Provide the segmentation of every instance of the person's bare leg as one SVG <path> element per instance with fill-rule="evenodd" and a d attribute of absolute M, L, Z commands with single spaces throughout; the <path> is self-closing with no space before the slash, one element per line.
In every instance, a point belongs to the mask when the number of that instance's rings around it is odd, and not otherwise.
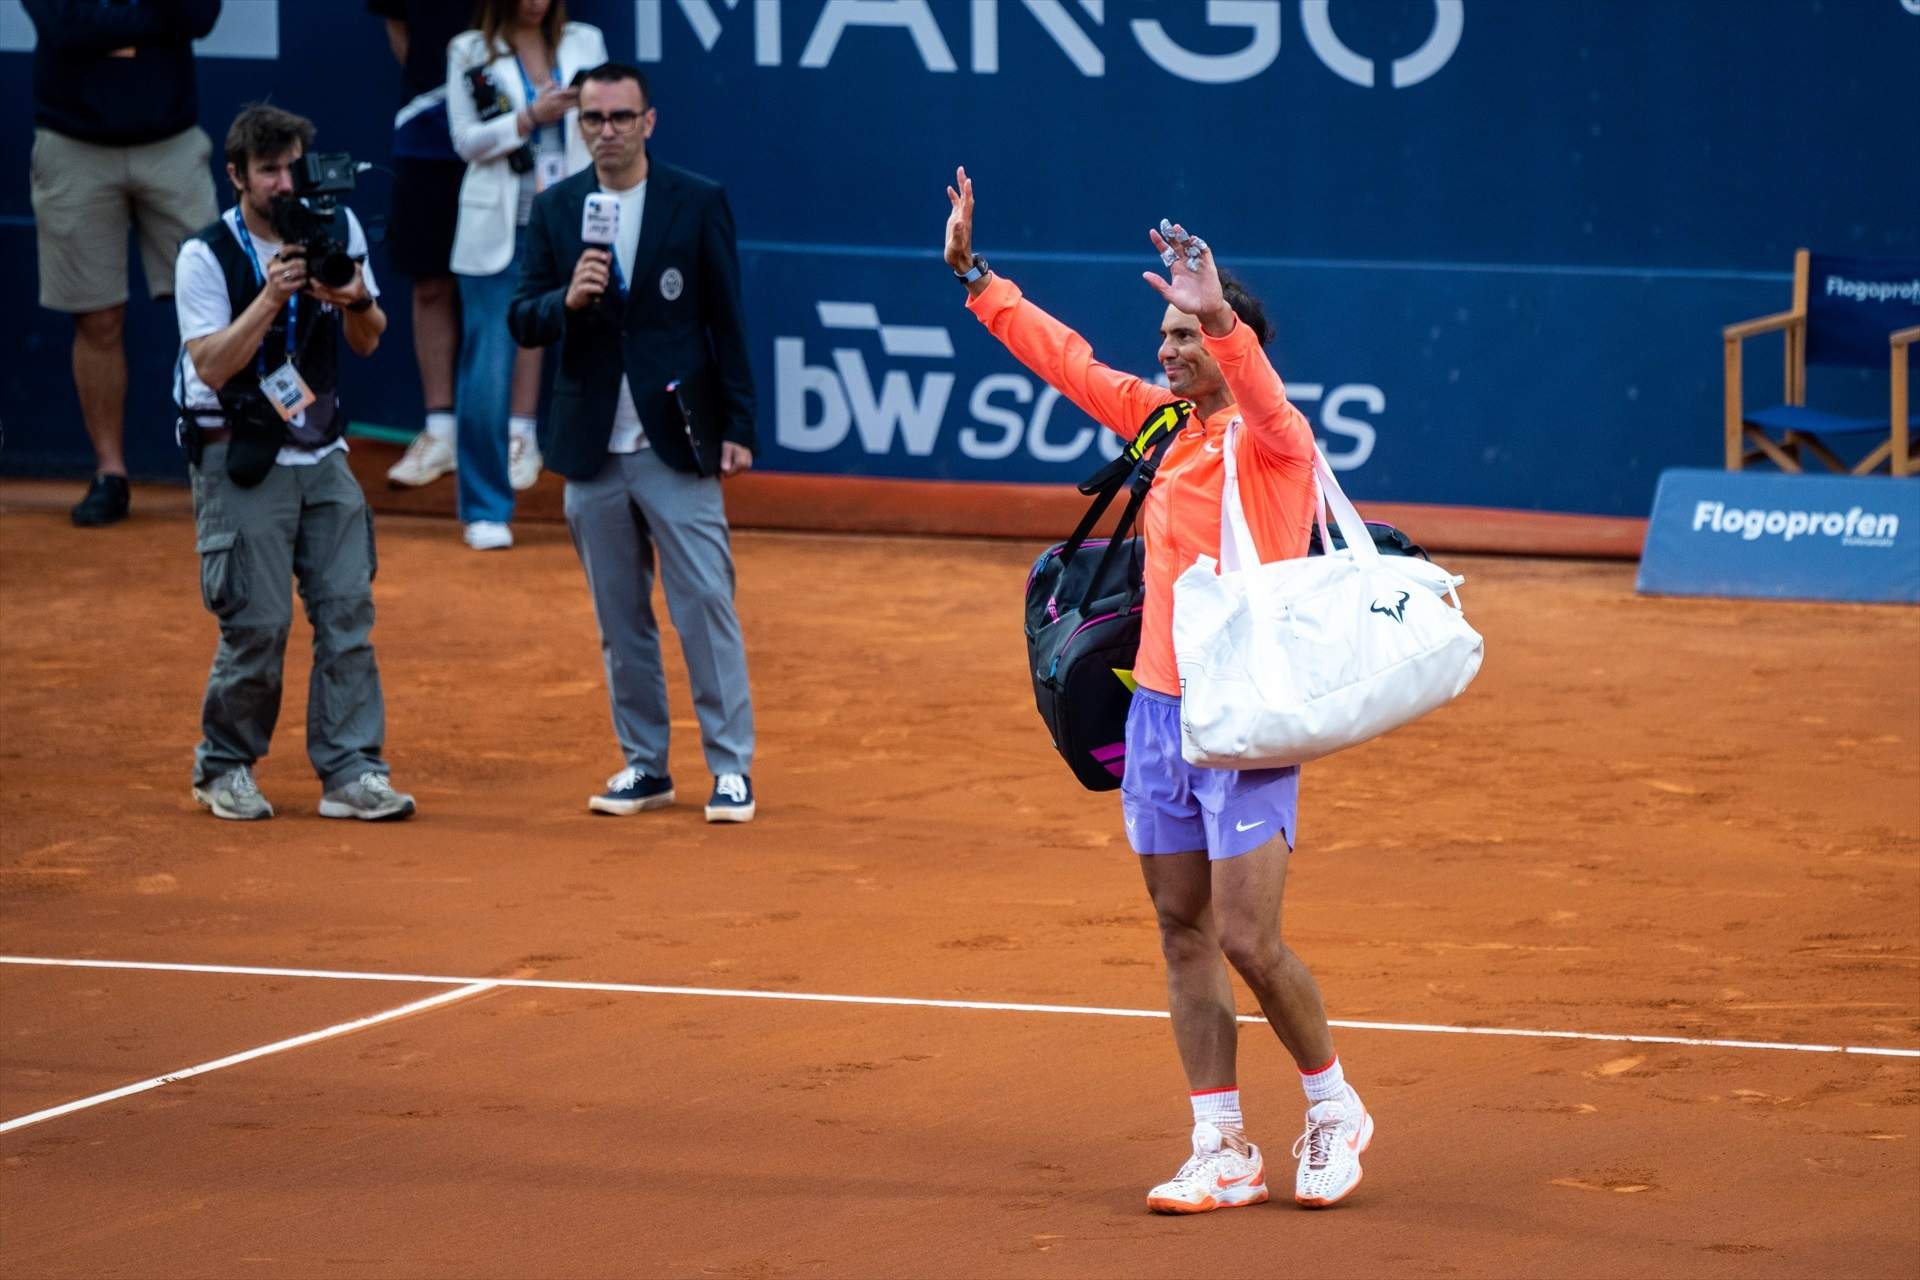
<path fill-rule="evenodd" d="M 540 394 L 543 350 L 538 348 L 521 348 L 516 355 L 512 378 L 510 417 L 530 419 L 537 418 Z"/>
<path fill-rule="evenodd" d="M 1334 1058 L 1334 1048 L 1320 991 L 1310 972 L 1282 939 L 1282 906 L 1290 851 L 1283 838 L 1277 838 L 1247 853 L 1211 863 L 1214 920 L 1223 953 L 1257 998 L 1270 1025 L 1302 1071 L 1317 1071 Z"/>
<path fill-rule="evenodd" d="M 412 305 L 415 350 L 425 405 L 428 411 L 450 410 L 455 404 L 455 374 L 459 337 L 456 283 L 452 276 L 418 278 L 414 283 Z"/>
<path fill-rule="evenodd" d="M 123 345 L 126 308 L 125 303 L 98 311 L 74 314 L 75 333 L 72 351 L 72 367 L 84 425 L 96 457 L 97 473 L 124 477 L 127 471 L 124 452 L 124 408 L 128 369 Z"/>
<path fill-rule="evenodd" d="M 1233 994 L 1216 932 L 1207 853 L 1199 852 L 1147 855 L 1138 858 L 1156 911 L 1167 972 L 1168 1001 L 1174 1036 L 1191 1091 L 1230 1087 L 1235 1083 L 1237 1026 Z"/>

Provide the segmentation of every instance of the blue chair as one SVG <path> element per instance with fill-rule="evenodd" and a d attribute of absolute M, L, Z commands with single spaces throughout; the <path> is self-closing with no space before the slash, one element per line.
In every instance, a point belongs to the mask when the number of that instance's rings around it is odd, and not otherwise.
<path fill-rule="evenodd" d="M 1801 473 L 1805 455 L 1811 455 L 1834 471 L 1866 476 L 1885 466 L 1896 477 L 1920 473 L 1909 432 L 1909 347 L 1920 338 L 1920 262 L 1861 259 L 1812 254 L 1804 248 L 1796 252 L 1792 310 L 1724 328 L 1726 466 L 1731 471 L 1766 458 L 1786 472 Z M 1850 417 L 1805 405 L 1807 365 L 1891 369 L 1890 412 L 1886 419 Z M 1751 336 L 1778 331 L 1785 334 L 1784 404 L 1751 412 L 1742 407 L 1742 343 Z M 1834 452 L 1827 440 L 1850 436 L 1880 437 L 1872 449 L 1851 465 Z"/>

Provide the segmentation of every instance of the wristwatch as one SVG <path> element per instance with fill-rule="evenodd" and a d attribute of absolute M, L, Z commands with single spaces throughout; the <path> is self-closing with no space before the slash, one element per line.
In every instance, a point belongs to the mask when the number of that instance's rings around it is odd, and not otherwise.
<path fill-rule="evenodd" d="M 987 260 L 975 253 L 972 257 L 969 270 L 963 273 L 957 271 L 953 273 L 956 279 L 967 284 L 983 279 L 990 274 L 992 270 Z"/>
<path fill-rule="evenodd" d="M 374 297 L 370 294 L 358 301 L 345 305 L 345 310 L 357 313 L 362 313 L 370 309 L 374 304 Z"/>

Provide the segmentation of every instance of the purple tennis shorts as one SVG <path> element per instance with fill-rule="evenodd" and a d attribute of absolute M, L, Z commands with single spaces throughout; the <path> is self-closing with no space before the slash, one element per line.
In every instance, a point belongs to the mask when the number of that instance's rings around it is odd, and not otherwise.
<path fill-rule="evenodd" d="M 1289 848 L 1294 844 L 1299 768 L 1228 770 L 1192 766 L 1182 756 L 1179 699 L 1143 688 L 1136 690 L 1128 712 L 1122 806 L 1131 846 L 1140 855 L 1207 850 L 1210 860 L 1235 857 L 1268 842 L 1277 833 L 1283 835 Z"/>

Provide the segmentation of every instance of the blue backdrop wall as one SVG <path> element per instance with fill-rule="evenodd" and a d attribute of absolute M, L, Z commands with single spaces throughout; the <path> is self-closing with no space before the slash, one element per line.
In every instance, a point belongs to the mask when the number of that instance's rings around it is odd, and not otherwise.
<path fill-rule="evenodd" d="M 1077 480 L 1103 455 L 1100 432 L 1012 362 L 969 316 L 939 257 L 947 178 L 964 162 L 979 188 L 977 247 L 1043 305 L 1081 329 L 1110 363 L 1152 375 L 1159 305 L 1137 275 L 1154 264 L 1143 233 L 1164 214 L 1202 231 L 1277 316 L 1276 364 L 1359 497 L 1643 515 L 1663 467 L 1719 464 L 1720 325 L 1785 307 L 1796 245 L 1866 256 L 1920 258 L 1920 153 L 1913 136 L 1920 0 L 1662 0 L 1604 5 L 1546 0 L 573 0 L 570 10 L 652 74 L 661 118 L 653 153 L 726 182 L 738 221 L 760 406 L 761 466 L 794 472 L 1027 481 Z M 357 0 L 226 0 L 222 26 L 201 52 L 202 121 L 217 140 L 239 104 L 268 96 L 319 121 L 321 146 L 384 162 L 399 80 L 380 25 Z M 13 303 L 0 386 L 1 466 L 12 471 L 85 469 L 89 458 L 67 367 L 70 321 L 38 307 L 28 176 L 31 29 L 17 0 L 0 0 L 0 286 Z M 170 308 L 146 302 L 137 278 L 131 314 L 130 452 L 138 473 L 179 476 L 166 393 L 175 340 Z M 401 280 L 387 274 L 390 340 L 346 383 L 356 420 L 412 427 L 421 415 Z M 1815 377 L 1815 398 L 1884 409 L 1885 372 Z M 1778 398 L 1778 342 L 1749 350 L 1749 396 Z M 371 221 L 385 211 L 387 180 L 368 173 L 354 204 Z"/>

